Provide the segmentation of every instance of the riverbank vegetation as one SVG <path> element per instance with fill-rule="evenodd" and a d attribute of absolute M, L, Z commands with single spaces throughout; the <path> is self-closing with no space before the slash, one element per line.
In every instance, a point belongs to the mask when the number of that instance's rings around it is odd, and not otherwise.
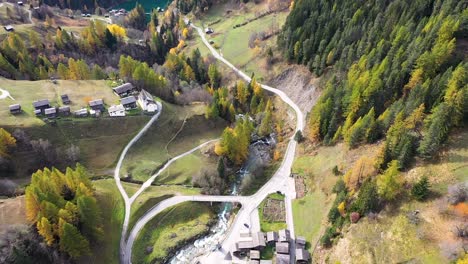
<path fill-rule="evenodd" d="M 175 253 L 175 248 L 179 248 L 184 245 L 189 241 L 192 241 L 202 235 L 206 234 L 213 223 L 213 219 L 216 219 L 215 209 L 207 203 L 186 202 L 167 209 L 159 214 L 148 223 L 140 233 L 135 242 L 133 251 L 132 262 L 139 263 L 165 262 L 169 260 L 169 253 Z"/>

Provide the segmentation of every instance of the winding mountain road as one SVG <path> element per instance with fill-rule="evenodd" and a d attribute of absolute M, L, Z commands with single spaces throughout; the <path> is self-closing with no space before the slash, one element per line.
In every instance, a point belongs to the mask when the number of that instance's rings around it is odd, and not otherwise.
<path fill-rule="evenodd" d="M 149 210 L 138 220 L 131 231 L 125 244 L 125 248 L 121 248 L 122 260 L 124 264 L 131 263 L 132 249 L 135 240 L 138 234 L 149 221 L 159 213 L 170 207 L 186 201 L 213 202 L 237 202 L 243 205 L 222 243 L 221 249 L 198 258 L 201 263 L 218 263 L 225 258 L 225 253 L 230 251 L 239 237 L 241 230 L 246 229 L 244 223 L 250 223 L 251 216 L 268 194 L 279 191 L 285 194 L 286 200 L 286 220 L 288 228 L 291 232 L 291 236 L 295 237 L 291 201 L 296 197 L 294 184 L 294 180 L 290 177 L 292 165 L 293 164 L 297 142 L 291 137 L 281 165 L 269 181 L 252 196 L 178 196 L 162 201 Z M 282 91 L 266 85 L 261 84 L 262 88 L 277 95 L 296 112 L 296 127 L 295 131 L 302 131 L 304 127 L 304 115 L 296 104 Z M 202 29 L 195 26 L 191 25 L 198 33 L 202 39 L 203 43 L 209 48 L 213 56 L 224 63 L 242 77 L 245 81 L 250 82 L 251 78 L 221 56 L 209 43 L 206 39 Z M 168 165 L 167 163 L 159 172 L 152 177 L 157 177 Z M 294 243 L 292 243 L 292 252 L 291 257 L 294 261 Z M 135 199 L 141 192 L 137 193 L 129 199 Z M 147 187 L 153 181 L 149 178 L 148 182 Z"/>

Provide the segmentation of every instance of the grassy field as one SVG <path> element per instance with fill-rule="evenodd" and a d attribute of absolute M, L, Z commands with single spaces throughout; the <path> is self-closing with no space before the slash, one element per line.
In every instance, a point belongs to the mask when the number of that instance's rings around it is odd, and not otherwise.
<path fill-rule="evenodd" d="M 8 98 L 0 101 L 0 125 L 11 132 L 18 128 L 24 130 L 33 141 L 40 138 L 49 140 L 55 148 L 66 148 L 73 144 L 80 148 L 81 158 L 80 162 L 84 164 L 93 174 L 110 174 L 114 163 L 123 147 L 150 118 L 146 116 L 133 116 L 120 119 L 106 118 L 85 118 L 81 119 L 73 118 L 61 118 L 54 124 L 47 124 L 40 118 L 34 117 L 32 102 L 39 99 L 49 99 L 52 105 L 57 106 L 61 105 L 60 94 L 68 94 L 72 102 L 70 107 L 74 110 L 85 107 L 90 99 L 103 98 L 106 104 L 115 104 L 120 100 L 112 91 L 105 81 L 59 81 L 57 85 L 49 81 L 14 81 L 0 78 L 0 88 L 8 90 L 15 101 Z M 37 165 L 33 164 L 35 154 L 30 151 L 18 151 L 13 154 L 12 160 L 16 171 L 9 177 L 16 178 L 28 178 L 33 171 L 37 169 Z M 9 113 L 8 106 L 15 103 L 20 103 L 23 109 L 23 114 L 13 116 Z"/>
<path fill-rule="evenodd" d="M 222 130 L 227 126 L 226 122 L 222 120 L 208 120 L 203 116 L 204 110 L 204 105 L 198 105 L 187 107 L 182 107 L 166 104 L 163 105 L 163 112 L 159 119 L 150 129 L 129 151 L 122 167 L 122 176 L 128 175 L 137 180 L 145 180 L 151 176 L 162 163 L 175 156 L 191 149 L 209 140 L 217 138 L 221 135 Z M 199 152 L 191 156 L 185 158 L 172 165 L 164 175 L 158 181 L 158 183 L 164 183 L 191 184 L 191 175 L 205 166 L 216 166 L 215 156 L 210 158 L 203 156 Z"/>
<path fill-rule="evenodd" d="M 105 236 L 104 241 L 94 246 L 92 252 L 93 253 L 91 257 L 81 259 L 78 263 L 119 263 L 119 246 L 124 215 L 124 204 L 119 192 L 113 180 L 100 180 L 93 183 L 96 190 L 98 203 L 102 211 L 102 215 L 104 227 L 104 232 Z"/>
<path fill-rule="evenodd" d="M 362 221 L 357 225 L 352 225 L 345 238 L 341 239 L 332 255 L 329 257 L 330 263 L 336 263 L 337 260 L 343 263 L 405 263 L 409 261 L 412 263 L 423 263 L 427 264 L 448 263 L 448 261 L 440 256 L 438 246 L 423 239 L 419 239 L 418 233 L 421 233 L 422 227 L 410 224 L 404 215 L 400 214 L 396 216 L 388 216 L 383 218 L 378 221 L 370 221 L 366 219 Z"/>
<path fill-rule="evenodd" d="M 282 230 L 280 229 L 285 229 L 287 226 L 285 221 L 270 221 L 266 219 L 266 217 L 263 212 L 266 204 L 267 200 L 271 200 L 284 201 L 284 196 L 280 194 L 275 193 L 268 195 L 268 196 L 260 205 L 258 209 L 259 210 L 260 226 L 262 232 L 275 231 Z"/>
<path fill-rule="evenodd" d="M 338 178 L 332 172 L 333 167 L 336 166 L 344 173 L 361 155 L 374 156 L 378 145 L 368 145 L 356 149 L 350 150 L 342 144 L 331 146 L 323 146 L 315 150 L 311 150 L 309 145 L 299 144 L 298 154 L 293 166 L 293 172 L 298 174 L 304 177 L 304 181 L 307 192 L 305 196 L 299 199 L 293 200 L 293 206 L 294 224 L 297 236 L 304 236 L 313 247 L 321 235 L 321 229 L 323 225 L 334 197 L 330 195 L 333 186 Z"/>
<path fill-rule="evenodd" d="M 195 195 L 200 194 L 200 190 L 197 188 L 190 188 L 179 186 L 170 185 L 166 186 L 151 186 L 147 189 L 136 199 L 131 208 L 132 212 L 130 220 L 129 228 L 131 228 L 137 219 L 138 219 L 148 210 L 161 201 L 176 195 Z M 141 186 L 133 184 L 125 184 L 126 189 L 133 193 Z"/>
<path fill-rule="evenodd" d="M 0 116 L 1 124 L 5 126 L 24 126 L 41 125 L 45 123 L 40 119 L 34 116 L 32 102 L 41 99 L 49 99 L 52 106 L 61 106 L 62 104 L 60 97 L 63 94 L 68 94 L 71 101 L 71 111 L 76 110 L 87 106 L 87 102 L 94 99 L 103 99 L 106 105 L 115 104 L 119 102 L 119 97 L 114 94 L 111 88 L 107 85 L 105 81 L 79 81 L 59 80 L 58 84 L 54 84 L 50 81 L 46 80 L 38 81 L 17 81 L 0 78 L 0 88 L 7 90 L 15 100 L 8 99 L 0 100 Z M 10 104 L 21 104 L 24 113 L 18 115 L 10 115 L 8 107 Z"/>
<path fill-rule="evenodd" d="M 281 28 L 285 21 L 289 11 L 273 13 L 248 23 L 246 25 L 236 28 L 233 27 L 257 16 L 258 13 L 262 13 L 268 10 L 267 5 L 263 3 L 257 4 L 250 2 L 244 5 L 243 9 L 234 8 L 229 4 L 221 4 L 213 6 L 200 19 L 193 22 L 198 26 L 209 27 L 214 28 L 214 33 L 207 36 L 207 39 L 214 42 L 213 46 L 218 49 L 222 55 L 238 67 L 248 74 L 255 73 L 257 78 L 262 81 L 276 75 L 279 70 L 278 65 L 273 65 L 267 63 L 264 56 L 268 47 L 275 48 L 277 36 L 272 37 L 259 43 L 259 49 L 253 49 L 248 46 L 250 35 L 255 32 L 270 31 L 274 31 Z M 189 51 L 198 47 L 202 55 L 209 54 L 209 52 L 194 31 L 194 38 L 189 43 L 187 50 Z"/>
<path fill-rule="evenodd" d="M 212 207 L 207 203 L 195 203 L 187 202 L 176 206 L 169 208 L 151 220 L 142 231 L 135 242 L 132 259 L 132 263 L 161 263 L 170 251 L 179 245 L 208 231 L 210 223 L 216 217 Z M 148 247 L 152 247 L 152 252 L 147 255 L 146 251 Z"/>

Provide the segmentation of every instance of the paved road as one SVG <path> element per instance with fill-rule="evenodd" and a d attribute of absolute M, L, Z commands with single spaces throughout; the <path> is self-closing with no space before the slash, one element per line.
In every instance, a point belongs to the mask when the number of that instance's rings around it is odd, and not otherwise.
<path fill-rule="evenodd" d="M 257 210 L 258 206 L 267 195 L 276 191 L 284 192 L 286 197 L 285 201 L 286 207 L 286 220 L 288 228 L 291 232 L 291 236 L 295 237 L 291 200 L 296 197 L 293 179 L 289 177 L 294 159 L 297 142 L 291 138 L 289 143 L 282 163 L 279 169 L 267 183 L 255 194 L 252 197 L 245 209 L 240 211 L 230 231 L 222 245 L 223 249 L 229 251 L 233 246 L 242 228 L 243 223 L 248 221 L 253 210 Z M 295 131 L 303 131 L 305 118 L 299 107 L 282 91 L 266 85 L 261 84 L 262 88 L 276 94 L 296 112 L 296 127 Z M 208 48 L 214 57 L 221 61 L 234 71 L 246 81 L 250 82 L 251 78 L 219 54 L 208 42 L 202 29 L 192 24 L 191 25 L 199 34 L 203 42 Z M 219 251 L 200 258 L 201 263 L 219 263 L 219 259 L 224 259 L 222 252 Z M 292 252 L 294 252 L 294 243 Z M 292 254 L 292 259 L 295 259 Z"/>
<path fill-rule="evenodd" d="M 128 196 L 121 183 L 120 176 L 120 170 L 124 159 L 128 151 L 133 144 L 143 136 L 150 127 L 159 117 L 162 111 L 162 104 L 159 102 L 157 102 L 159 111 L 153 116 L 150 120 L 139 132 L 125 147 L 120 156 L 118 162 L 114 171 L 114 179 L 120 193 L 124 200 L 125 206 L 125 218 L 123 227 L 122 232 L 120 244 L 120 248 L 123 248 L 125 244 L 125 236 L 127 232 L 128 224 L 130 216 L 130 211 L 131 205 L 130 200 Z"/>
<path fill-rule="evenodd" d="M 131 263 L 132 248 L 136 237 L 146 223 L 163 210 L 185 201 L 225 202 L 229 201 L 242 203 L 242 207 L 233 223 L 224 240 L 220 251 L 212 252 L 197 259 L 202 263 L 219 263 L 225 256 L 223 252 L 228 252 L 234 245 L 238 238 L 240 233 L 246 229 L 243 223 L 250 223 L 252 226 L 252 221 L 257 221 L 258 217 L 256 210 L 259 205 L 265 198 L 268 194 L 280 191 L 286 195 L 286 219 L 288 227 L 291 231 L 291 235 L 295 237 L 291 201 L 295 196 L 294 180 L 289 177 L 294 159 L 297 142 L 291 138 L 285 153 L 283 161 L 280 167 L 272 177 L 258 192 L 253 195 L 248 197 L 234 196 L 178 196 L 164 201 L 158 204 L 147 212 L 143 217 L 139 219 L 131 231 L 126 244 L 123 261 L 125 263 Z M 296 131 L 303 130 L 304 124 L 304 117 L 298 106 L 282 91 L 266 85 L 261 85 L 264 89 L 276 94 L 296 112 Z M 249 82 L 251 78 L 222 57 L 209 43 L 206 39 L 202 29 L 192 25 L 201 37 L 204 43 L 210 50 L 215 58 L 223 62 L 232 69 L 244 79 Z M 153 176 L 156 177 L 160 172 Z M 255 225 L 255 229 L 259 229 Z"/>
<path fill-rule="evenodd" d="M 131 263 L 131 255 L 132 249 L 134 242 L 138 235 L 138 234 L 149 221 L 158 214 L 167 209 L 178 204 L 185 202 L 193 201 L 200 202 L 233 202 L 245 204 L 249 199 L 248 197 L 236 196 L 219 196 L 199 195 L 197 196 L 176 196 L 165 200 L 157 204 L 146 213 L 137 221 L 129 235 L 126 245 L 125 252 L 129 254 L 125 254 L 126 257 L 123 261 L 123 263 Z"/>

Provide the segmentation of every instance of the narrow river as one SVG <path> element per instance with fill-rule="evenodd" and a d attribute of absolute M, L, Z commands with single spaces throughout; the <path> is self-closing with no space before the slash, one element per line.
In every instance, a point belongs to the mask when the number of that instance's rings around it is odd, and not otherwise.
<path fill-rule="evenodd" d="M 194 259 L 207 253 L 216 250 L 224 238 L 229 226 L 229 221 L 232 210 L 232 204 L 230 203 L 223 204 L 223 210 L 218 215 L 218 223 L 211 229 L 211 233 L 208 235 L 195 241 L 192 245 L 188 245 L 179 251 L 168 263 L 173 264 L 188 264 L 193 263 Z M 241 169 L 236 174 L 236 179 L 231 188 L 231 195 L 238 195 L 239 188 L 244 180 L 252 174 L 250 172 L 255 171 L 258 167 L 264 165 L 259 156 L 259 147 L 263 146 L 267 146 L 270 148 L 276 144 L 274 137 L 270 137 L 258 140 L 252 143 L 249 148 L 249 155 L 247 160 Z"/>

